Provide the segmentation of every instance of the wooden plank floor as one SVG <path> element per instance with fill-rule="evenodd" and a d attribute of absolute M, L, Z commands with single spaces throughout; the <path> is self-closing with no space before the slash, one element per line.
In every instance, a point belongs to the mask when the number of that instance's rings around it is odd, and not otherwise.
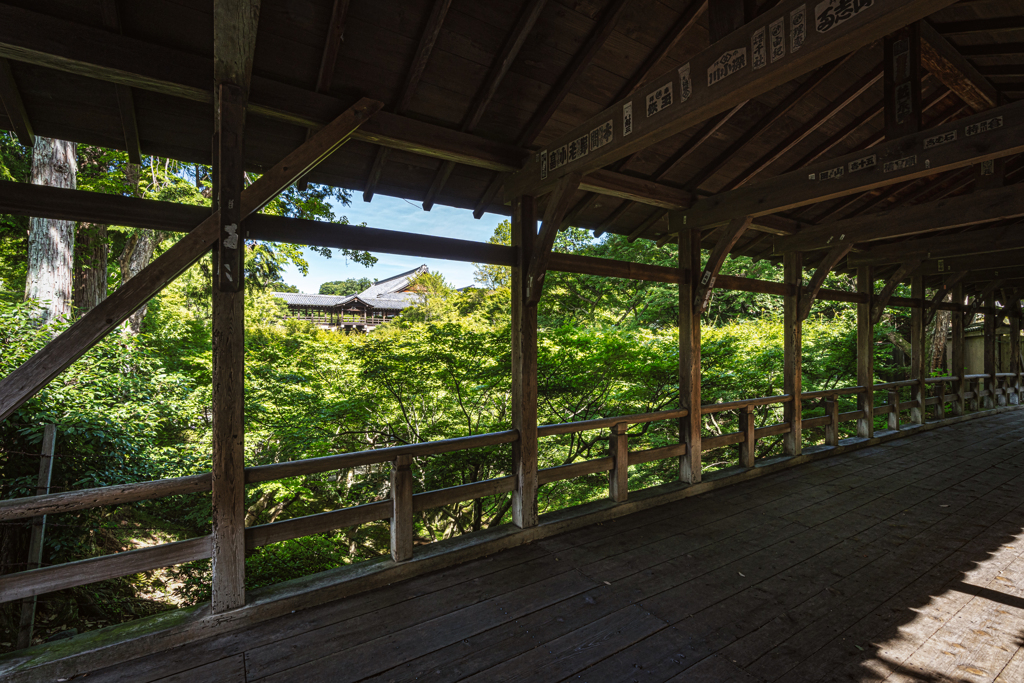
<path fill-rule="evenodd" d="M 89 681 L 286 682 L 557 682 L 728 683 L 828 681 L 1024 682 L 1024 418 L 1012 411 L 818 462 L 570 533 L 354 597 L 269 621 L 247 630 L 91 674 Z"/>

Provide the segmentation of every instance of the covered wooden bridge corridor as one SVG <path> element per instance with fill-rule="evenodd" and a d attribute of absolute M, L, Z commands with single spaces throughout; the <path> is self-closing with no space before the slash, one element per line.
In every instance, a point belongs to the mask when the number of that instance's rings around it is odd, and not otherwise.
<path fill-rule="evenodd" d="M 813 680 L 1023 681 L 1021 568 L 1022 364 L 1018 348 L 997 364 L 997 325 L 1019 342 L 1024 292 L 1024 168 L 1023 5 L 1020 0 L 260 0 L 3 0 L 0 5 L 0 125 L 29 147 L 37 135 L 123 150 L 135 164 L 145 153 L 213 167 L 213 209 L 0 180 L 0 213 L 178 232 L 182 239 L 0 382 L 0 418 L 4 420 L 181 273 L 214 252 L 211 471 L 189 477 L 1 500 L 0 521 L 9 522 L 193 492 L 212 496 L 212 532 L 206 536 L 0 576 L 0 602 L 30 605 L 38 595 L 201 559 L 212 559 L 211 603 L 0 656 L 2 680 L 232 681 L 237 680 L 809 681 Z M 246 467 L 244 422 L 244 241 L 262 240 L 511 266 L 511 403 L 506 431 Z M 679 287 L 679 404 L 660 412 L 540 426 L 537 417 L 538 306 L 549 270 L 671 283 Z M 701 393 L 701 317 L 715 288 L 775 295 L 784 303 L 783 393 L 705 405 Z M 455 208 L 511 216 L 511 246 L 260 213 L 285 189 L 310 182 Z M 390 556 L 247 593 L 245 552 L 272 543 L 386 520 L 391 532 Z M 389 497 L 364 505 L 245 527 L 246 485 L 370 465 L 390 469 Z M 802 326 L 817 299 L 857 306 L 857 381 L 822 391 L 803 391 Z M 509 443 L 513 465 L 502 477 L 431 491 L 414 491 L 413 459 Z M 413 549 L 416 516 L 427 509 L 507 494 L 511 520 L 502 526 Z M 570 226 L 678 247 L 677 268 L 553 253 L 557 232 Z M 906 380 L 879 382 L 874 369 L 874 329 L 888 306 L 911 310 L 911 364 Z M 609 499 L 540 516 L 537 491 L 548 483 L 608 472 Z M 605 456 L 548 469 L 537 463 L 546 436 L 599 430 L 609 443 Z M 926 373 L 925 331 L 938 310 L 951 313 L 949 376 Z M 629 491 L 629 466 L 671 458 L 679 479 L 651 489 Z M 720 275 L 723 263 L 735 254 L 779 263 L 782 282 Z M 678 424 L 678 444 L 631 451 L 629 428 L 657 421 Z M 964 371 L 964 326 L 984 319 L 984 371 Z M 703 452 L 736 447 L 737 466 L 708 473 Z M 737 415 L 737 432 L 711 435 L 701 421 L 722 411 Z M 755 444 L 768 436 L 783 439 L 783 455 L 759 459 Z M 851 276 L 847 290 L 823 287 L 833 270 Z"/>
<path fill-rule="evenodd" d="M 898 439 L 615 518 L 333 602 L 317 600 L 317 585 L 304 586 L 283 600 L 312 606 L 245 626 L 206 624 L 209 635 L 147 657 L 131 658 L 146 636 L 131 632 L 115 653 L 98 633 L 62 666 L 43 667 L 51 680 L 89 671 L 88 681 L 223 683 L 274 681 L 399 683 L 404 681 L 661 682 L 753 683 L 764 681 L 994 681 L 1014 683 L 1024 679 L 1024 430 L 1017 413 L 1005 413 Z M 560 520 L 551 518 L 540 527 L 558 526 Z"/>

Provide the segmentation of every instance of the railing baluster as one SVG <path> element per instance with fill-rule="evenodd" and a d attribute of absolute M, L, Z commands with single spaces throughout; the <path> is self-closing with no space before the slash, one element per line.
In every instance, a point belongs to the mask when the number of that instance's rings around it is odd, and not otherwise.
<path fill-rule="evenodd" d="M 900 429 L 900 412 L 899 389 L 888 391 L 888 403 L 890 407 L 890 411 L 888 417 L 888 426 L 890 430 L 899 431 Z"/>
<path fill-rule="evenodd" d="M 746 468 L 752 468 L 755 466 L 756 454 L 756 435 L 755 437 L 756 423 L 753 406 L 744 406 L 741 410 L 739 416 L 739 429 L 744 435 L 744 439 L 739 445 L 739 452 L 740 466 Z"/>
<path fill-rule="evenodd" d="M 413 486 L 411 470 L 412 456 L 408 455 L 399 455 L 393 464 L 391 475 L 391 495 L 393 508 L 390 527 L 391 537 L 391 553 L 394 561 L 399 562 L 411 559 L 413 546 Z"/>
<path fill-rule="evenodd" d="M 618 423 L 611 428 L 610 447 L 610 454 L 614 461 L 614 466 L 609 472 L 609 498 L 616 502 L 623 502 L 627 500 L 628 492 L 628 438 L 626 433 L 628 428 L 628 423 Z"/>
<path fill-rule="evenodd" d="M 937 395 L 939 400 L 936 409 L 936 419 L 944 419 L 946 415 L 945 410 L 946 394 L 945 390 L 947 382 L 943 381 L 938 383 Z"/>
<path fill-rule="evenodd" d="M 839 423 L 838 396 L 832 395 L 825 400 L 825 410 L 830 419 L 825 431 L 825 443 L 829 446 L 838 446 L 839 438 Z"/>

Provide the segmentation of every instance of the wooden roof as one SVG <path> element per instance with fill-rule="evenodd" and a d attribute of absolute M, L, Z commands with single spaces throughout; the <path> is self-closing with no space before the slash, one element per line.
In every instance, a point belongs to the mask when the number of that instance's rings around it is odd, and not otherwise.
<path fill-rule="evenodd" d="M 248 166 L 265 170 L 306 139 L 307 132 L 365 96 L 385 102 L 385 109 L 312 174 L 311 181 L 424 202 L 508 214 L 500 184 L 537 151 L 631 93 L 644 94 L 645 84 L 687 62 L 710 44 L 705 0 L 262 0 L 245 143 Z M 0 5 L 0 55 L 8 58 L 14 87 L 24 103 L 24 117 L 37 134 L 200 163 L 210 163 L 213 32 L 212 3 L 208 0 L 8 0 Z M 605 186 L 651 179 L 669 204 L 749 185 L 819 160 L 868 148 L 882 141 L 882 45 L 876 42 L 609 166 Z M 1024 97 L 1024 0 L 964 0 L 928 17 L 922 97 L 925 129 Z M 773 255 L 772 233 L 788 234 L 816 224 L 971 191 L 973 174 L 960 169 L 785 212 L 765 231 L 748 231 L 731 252 L 764 258 Z M 620 198 L 623 192 L 590 193 L 586 184 L 573 198 L 572 223 L 598 231 L 664 239 L 668 229 L 665 207 Z M 1008 162 L 1008 183 L 1024 178 L 1024 163 L 1016 156 Z M 19 116 L 0 110 L 0 128 L 19 130 Z M 759 2 L 759 12 L 771 11 L 777 1 Z M 944 61 L 934 53 L 953 53 Z"/>

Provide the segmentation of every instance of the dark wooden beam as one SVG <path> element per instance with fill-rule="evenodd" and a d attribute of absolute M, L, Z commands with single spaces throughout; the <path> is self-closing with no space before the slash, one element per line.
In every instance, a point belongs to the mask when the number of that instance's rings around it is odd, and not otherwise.
<path fill-rule="evenodd" d="M 562 73 L 532 117 L 517 141 L 520 146 L 529 147 L 533 145 L 569 93 L 602 47 L 611 35 L 630 0 L 611 0 L 582 46 Z"/>
<path fill-rule="evenodd" d="M 472 132 L 479 123 L 508 72 L 545 7 L 547 0 L 529 0 L 520 13 L 517 22 L 491 66 L 460 128 L 461 132 Z M 430 211 L 437 197 L 443 189 L 455 167 L 455 163 L 450 161 L 442 164 L 436 174 L 423 202 L 423 210 Z"/>
<path fill-rule="evenodd" d="M 920 272 L 926 275 L 935 275 L 960 270 L 969 270 L 976 275 L 974 271 L 1013 267 L 1024 263 L 1024 251 L 1007 250 L 989 254 L 969 256 L 956 256 L 946 259 L 933 259 L 925 261 Z"/>
<path fill-rule="evenodd" d="M 884 100 L 884 130 L 886 139 L 895 139 L 918 132 L 922 128 L 921 91 L 921 22 L 916 22 L 894 32 L 883 40 Z"/>
<path fill-rule="evenodd" d="M 573 197 L 579 187 L 580 176 L 573 174 L 564 177 L 549 198 L 544 214 L 541 229 L 535 243 L 534 250 L 526 276 L 526 301 L 528 306 L 535 306 L 539 301 L 551 254 L 551 250 L 558 232 L 563 226 L 563 220 L 571 205 Z"/>
<path fill-rule="evenodd" d="M 727 184 L 722 191 L 728 191 L 744 185 L 824 125 L 881 80 L 883 71 L 879 67 L 862 77 L 837 98 L 831 101 L 810 120 L 802 125 Z"/>
<path fill-rule="evenodd" d="M 825 280 L 834 267 L 848 254 L 853 245 L 841 244 L 832 248 L 819 264 L 798 304 L 797 320 L 802 321 L 807 319 L 814 301 Z"/>
<path fill-rule="evenodd" d="M 950 274 L 944 278 L 942 283 L 936 290 L 925 312 L 924 325 L 927 326 L 930 322 L 936 311 L 947 295 L 951 293 L 954 287 L 962 281 L 967 275 L 967 271 L 962 271 Z"/>
<path fill-rule="evenodd" d="M 318 74 L 316 90 L 321 93 L 329 93 L 332 84 L 341 46 L 343 41 L 350 0 L 334 0 L 333 6 Z"/>
<path fill-rule="evenodd" d="M 748 20 L 753 18 L 753 11 L 756 3 L 746 0 L 708 0 L 707 11 L 708 15 L 709 41 L 713 43 L 725 37 L 730 33 L 742 27 Z"/>
<path fill-rule="evenodd" d="M 722 168 L 747 145 L 784 117 L 818 86 L 831 75 L 852 56 L 852 54 L 833 62 L 817 70 L 779 104 L 768 112 L 753 126 L 744 133 L 733 140 L 732 144 L 695 174 L 685 185 L 695 192 Z"/>
<path fill-rule="evenodd" d="M 631 100 L 619 102 L 552 143 L 547 149 L 557 150 L 610 121 L 615 131 L 610 142 L 558 168 L 547 168 L 543 153 L 533 158 L 505 184 L 506 197 L 516 196 L 526 190 L 540 194 L 550 191 L 560 177 L 572 172 L 588 173 L 673 136 L 814 69 L 866 45 L 898 28 L 951 4 L 952 0 L 908 0 L 904 2 L 864 5 L 856 16 L 839 24 L 815 23 L 803 36 L 797 51 L 755 70 L 740 67 L 740 62 L 729 59 L 736 51 L 737 58 L 748 51 L 755 34 L 779 18 L 806 10 L 806 2 L 787 0 L 771 11 L 703 51 L 689 61 L 691 82 L 687 83 L 685 98 L 673 96 L 671 105 L 667 96 L 658 99 L 659 106 L 648 115 L 633 117 L 633 128 L 627 136 L 622 133 L 623 107 L 633 105 Z M 671 86 L 674 92 L 681 76 L 677 70 L 651 82 L 651 88 L 635 108 L 648 114 L 646 100 Z M 706 82 L 703 75 L 712 73 Z"/>
<path fill-rule="evenodd" d="M 920 26 L 922 45 L 921 59 L 924 67 L 977 112 L 981 112 L 1000 105 L 1000 98 L 997 90 L 964 56 L 963 52 L 954 47 L 928 21 L 921 21 Z"/>
<path fill-rule="evenodd" d="M 35 354 L 25 363 L 0 381 L 0 420 L 4 419 L 87 351 L 170 282 L 204 255 L 218 239 L 220 216 L 214 213 L 124 285 Z M 242 199 L 242 218 L 258 211 L 295 180 L 324 159 L 351 136 L 352 131 L 383 106 L 380 102 L 364 99 L 320 131 L 305 144 L 293 152 L 246 189 Z"/>
<path fill-rule="evenodd" d="M 985 287 L 981 288 L 971 301 L 967 309 L 964 313 L 964 327 L 969 326 L 978 312 L 984 311 L 987 317 L 992 317 L 992 311 L 994 307 L 989 303 L 984 300 L 1003 284 L 1004 279 L 996 279 L 988 283 Z"/>
<path fill-rule="evenodd" d="M 403 114 L 412 101 L 439 35 L 451 4 L 451 0 L 435 0 L 430 14 L 422 32 L 413 60 L 410 66 L 398 100 L 394 109 L 394 114 Z M 367 202 L 371 201 L 390 153 L 389 148 L 381 147 L 377 152 L 366 183 L 364 187 L 363 199 Z"/>
<path fill-rule="evenodd" d="M 711 225 L 743 215 L 759 216 L 875 189 L 972 165 L 982 161 L 1021 153 L 1024 149 L 1024 103 L 1016 103 L 882 144 L 873 149 L 818 162 L 808 167 L 698 201 L 685 213 L 690 227 Z"/>
<path fill-rule="evenodd" d="M 115 88 L 125 141 L 125 146 L 130 163 L 141 165 L 141 144 L 139 135 L 132 88 L 121 84 L 116 84 Z M 103 0 L 102 8 L 104 25 L 112 32 L 118 34 L 122 33 L 119 9 L 116 0 Z"/>
<path fill-rule="evenodd" d="M 694 308 L 698 314 L 702 313 L 706 308 L 717 277 L 720 269 L 729 253 L 749 226 L 752 220 L 749 216 L 741 219 L 735 219 L 721 229 L 714 246 L 703 269 L 699 280 L 695 284 Z"/>
<path fill-rule="evenodd" d="M 777 254 L 792 250 L 805 251 L 828 248 L 840 243 L 853 244 L 908 236 L 1024 216 L 1024 194 L 1018 185 L 1008 187 L 981 191 L 928 203 L 901 207 L 868 215 L 815 226 L 793 235 L 776 239 L 775 244 Z"/>
<path fill-rule="evenodd" d="M 615 99 L 616 101 L 624 99 L 635 92 L 641 85 L 645 83 L 656 73 L 659 66 L 665 58 L 697 23 L 708 7 L 708 0 L 691 0 L 676 22 L 669 30 L 655 49 L 651 51 L 641 66 L 623 86 Z"/>
<path fill-rule="evenodd" d="M 21 144 L 28 147 L 33 147 L 35 139 L 33 129 L 11 69 L 7 59 L 0 57 L 0 102 L 4 107 L 11 125 Z"/>
<path fill-rule="evenodd" d="M 260 8 L 260 0 L 213 0 L 214 30 L 214 64 L 213 72 L 215 83 L 234 83 L 246 94 L 250 86 Z"/>
<path fill-rule="evenodd" d="M 1024 233 L 1019 225 L 1013 225 L 969 231 L 893 243 L 851 253 L 848 260 L 851 266 L 864 264 L 881 265 L 898 263 L 907 258 L 918 257 L 933 259 L 944 259 L 975 254 L 991 253 L 1024 248 Z"/>
<path fill-rule="evenodd" d="M 943 35 L 974 33 L 984 33 L 1006 31 L 1011 31 L 1024 28 L 1024 17 L 1019 16 L 1006 16 L 991 18 L 934 23 L 933 29 Z"/>
<path fill-rule="evenodd" d="M 958 51 L 965 57 L 990 56 L 1004 56 L 1024 54 L 1024 42 L 997 42 L 995 43 L 990 43 L 960 46 Z"/>
<path fill-rule="evenodd" d="M 883 286 L 882 290 L 874 298 L 871 314 L 871 321 L 872 325 L 877 325 L 880 321 L 885 309 L 897 286 L 916 271 L 918 270 L 921 264 L 921 259 L 912 259 L 902 263 L 897 267 L 896 271 L 889 276 Z"/>

